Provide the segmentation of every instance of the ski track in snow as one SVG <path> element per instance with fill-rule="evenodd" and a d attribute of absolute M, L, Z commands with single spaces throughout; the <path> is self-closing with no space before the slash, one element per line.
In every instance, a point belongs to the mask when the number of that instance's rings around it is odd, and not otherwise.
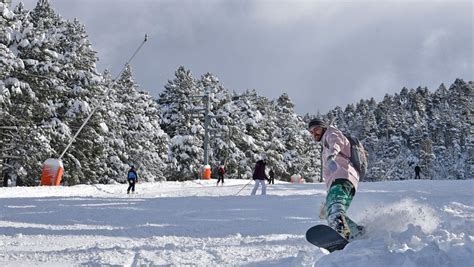
<path fill-rule="evenodd" d="M 351 218 L 367 227 L 368 233 L 364 238 L 351 243 L 343 250 L 330 254 L 306 242 L 304 235 L 309 227 L 323 222 L 318 217 L 320 203 L 325 199 L 325 186 L 321 184 L 290 184 L 281 182 L 267 187 L 267 196 L 249 196 L 253 183 L 235 195 L 248 181 L 226 179 L 225 186 L 215 187 L 215 180 L 207 181 L 148 183 L 137 184 L 137 194 L 125 195 L 126 185 L 81 185 L 69 187 L 32 187 L 0 188 L 0 266 L 138 266 L 177 265 L 218 266 L 226 265 L 251 266 L 348 266 L 423 266 L 474 266 L 474 180 L 454 181 L 413 181 L 362 183 L 348 213 Z"/>

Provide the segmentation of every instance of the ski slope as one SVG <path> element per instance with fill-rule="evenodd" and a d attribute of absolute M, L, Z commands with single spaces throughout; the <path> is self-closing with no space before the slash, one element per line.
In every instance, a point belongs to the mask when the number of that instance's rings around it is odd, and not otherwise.
<path fill-rule="evenodd" d="M 125 195 L 127 185 L 81 185 L 69 187 L 30 187 L 0 188 L 0 266 L 111 266 L 195 265 L 200 266 L 363 266 L 474 266 L 474 180 L 452 181 L 411 181 L 361 183 L 348 215 L 357 222 L 367 226 L 368 232 L 366 238 L 352 242 L 343 250 L 330 254 L 311 245 L 304 238 L 305 231 L 314 224 L 325 223 L 318 218 L 320 204 L 325 196 L 324 184 L 291 184 L 282 182 L 267 186 L 267 196 L 250 196 L 253 182 L 237 195 L 236 194 L 248 181 L 226 179 L 225 187 L 215 187 L 215 181 L 201 181 L 150 183 L 138 183 L 136 195 Z"/>

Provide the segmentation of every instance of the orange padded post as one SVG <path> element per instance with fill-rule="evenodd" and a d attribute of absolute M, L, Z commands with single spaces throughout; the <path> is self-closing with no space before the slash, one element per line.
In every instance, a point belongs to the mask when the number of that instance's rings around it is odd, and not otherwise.
<path fill-rule="evenodd" d="M 57 159 L 47 159 L 43 164 L 41 179 L 40 185 L 53 186 L 59 186 L 61 182 L 62 175 L 64 170 L 63 165 L 61 160 Z"/>
<path fill-rule="evenodd" d="M 290 179 L 291 183 L 302 183 L 302 178 L 300 174 L 295 174 L 291 176 Z"/>
<path fill-rule="evenodd" d="M 206 180 L 210 180 L 211 178 L 211 169 L 210 165 L 205 165 L 204 168 L 203 175 L 203 179 Z"/>

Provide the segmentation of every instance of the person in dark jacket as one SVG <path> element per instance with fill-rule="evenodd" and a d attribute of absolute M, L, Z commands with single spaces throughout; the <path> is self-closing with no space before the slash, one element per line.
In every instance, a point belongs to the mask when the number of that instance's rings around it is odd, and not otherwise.
<path fill-rule="evenodd" d="M 274 184 L 274 173 L 273 169 L 270 169 L 269 174 L 269 184 Z"/>
<path fill-rule="evenodd" d="M 266 164 L 265 157 L 262 157 L 261 159 L 257 161 L 253 175 L 253 179 L 255 180 L 255 185 L 252 191 L 251 195 L 255 195 L 260 185 L 262 186 L 262 195 L 266 195 L 266 187 L 265 180 L 269 180 L 265 172 L 265 166 Z"/>
<path fill-rule="evenodd" d="M 135 170 L 133 164 L 128 172 L 127 176 L 127 180 L 129 184 L 129 186 L 127 190 L 127 194 L 131 193 L 130 192 L 130 190 L 132 190 L 132 194 L 135 190 L 135 185 L 138 179 L 138 176 Z"/>
<path fill-rule="evenodd" d="M 415 167 L 415 179 L 421 179 L 420 177 L 420 173 L 421 169 L 417 164 Z"/>
<path fill-rule="evenodd" d="M 217 186 L 218 186 L 220 181 L 222 181 L 222 187 L 224 184 L 224 176 L 225 172 L 224 165 L 221 165 L 218 169 L 217 174 L 218 172 L 218 177 Z"/>

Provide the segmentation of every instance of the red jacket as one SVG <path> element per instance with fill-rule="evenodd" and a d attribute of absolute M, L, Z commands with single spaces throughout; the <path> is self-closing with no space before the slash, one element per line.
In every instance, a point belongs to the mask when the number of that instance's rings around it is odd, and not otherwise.
<path fill-rule="evenodd" d="M 225 173 L 224 166 L 220 166 L 222 167 L 219 167 L 218 172 L 219 175 L 223 176 Z"/>

